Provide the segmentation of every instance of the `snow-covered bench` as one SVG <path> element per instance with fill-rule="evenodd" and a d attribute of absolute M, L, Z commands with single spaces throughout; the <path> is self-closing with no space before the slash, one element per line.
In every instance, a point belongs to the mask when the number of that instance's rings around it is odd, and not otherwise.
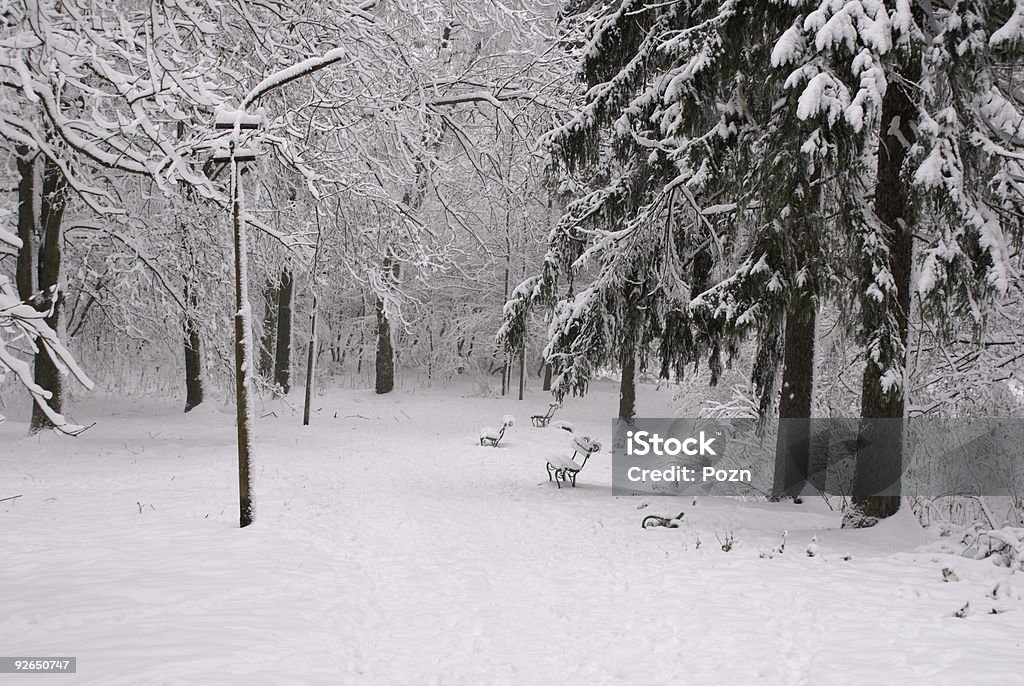
<path fill-rule="evenodd" d="M 480 445 L 483 446 L 489 445 L 493 447 L 497 447 L 503 436 L 507 428 L 511 427 L 514 423 L 514 417 L 511 415 L 505 415 L 502 420 L 502 424 L 499 430 L 491 427 L 483 427 L 480 431 Z"/>
<path fill-rule="evenodd" d="M 556 401 L 549 404 L 546 414 L 542 415 L 537 415 L 531 416 L 531 421 L 534 427 L 544 427 L 548 425 L 557 409 L 561 408 L 561 403 Z"/>
<path fill-rule="evenodd" d="M 583 468 L 592 454 L 600 451 L 600 444 L 585 436 L 573 437 L 572 444 L 574 451 L 572 457 L 555 457 L 549 458 L 546 467 L 550 481 L 554 481 L 560 490 L 561 483 L 567 481 L 574 487 L 576 476 Z M 582 456 L 582 461 L 576 462 L 578 456 Z"/>

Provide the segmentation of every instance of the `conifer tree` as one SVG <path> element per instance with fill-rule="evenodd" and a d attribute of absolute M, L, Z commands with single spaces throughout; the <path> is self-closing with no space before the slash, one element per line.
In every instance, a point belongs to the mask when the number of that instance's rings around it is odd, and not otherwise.
<path fill-rule="evenodd" d="M 797 114 L 802 120 L 825 119 L 831 129 L 849 129 L 848 148 L 862 158 L 860 188 L 848 187 L 858 206 L 850 212 L 852 241 L 857 248 L 858 311 L 852 325 L 865 348 L 866 364 L 862 382 L 861 423 L 852 524 L 869 524 L 898 510 L 905 394 L 906 355 L 912 295 L 916 292 L 927 318 L 949 322 L 966 313 L 980 326 L 988 297 L 1006 291 L 1012 271 L 1009 244 L 1019 241 L 1024 200 L 1020 147 L 1024 134 L 1020 88 L 1024 8 L 1013 2 L 825 2 L 811 2 L 778 42 L 772 62 L 789 70 L 787 85 L 800 93 Z M 914 285 L 916 251 L 919 277 Z"/>
<path fill-rule="evenodd" d="M 575 21 L 588 28 L 580 42 L 581 73 L 589 87 L 575 116 L 548 136 L 554 166 L 579 182 L 578 197 L 554 231 L 540 275 L 519 285 L 509 303 L 500 337 L 511 350 L 520 341 L 525 312 L 532 303 L 555 304 L 547 356 L 560 368 L 555 393 L 583 392 L 594 367 L 617 362 L 617 352 L 636 339 L 641 363 L 656 348 L 663 377 L 707 355 L 714 375 L 744 336 L 757 335 L 754 375 L 762 416 L 772 410 L 779 367 L 783 366 L 782 417 L 809 417 L 815 312 L 824 298 L 833 301 L 865 349 L 861 437 L 854 498 L 859 523 L 870 523 L 898 508 L 904 370 L 912 293 L 917 293 L 924 317 L 947 322 L 967 314 L 980 326 L 988 297 L 1004 292 L 1013 272 L 1009 248 L 1021 232 L 1021 51 L 1024 10 L 1012 2 L 807 1 L 692 2 L 651 5 L 625 0 L 587 9 Z M 780 433 L 776 493 L 798 494 L 807 470 L 806 427 L 792 423 Z"/>
<path fill-rule="evenodd" d="M 795 402 L 790 414 L 808 417 L 814 322 L 819 292 L 825 285 L 815 224 L 830 177 L 821 171 L 837 149 L 824 137 L 813 147 L 803 145 L 807 127 L 786 104 L 783 80 L 769 69 L 774 40 L 792 20 L 795 13 L 763 3 L 683 3 L 653 7 L 627 2 L 592 11 L 586 23 L 594 28 L 583 49 L 582 70 L 590 90 L 576 117 L 549 135 L 555 164 L 564 172 L 592 178 L 554 233 L 541 276 L 520 286 L 509 305 L 503 334 L 508 342 L 518 337 L 518 320 L 530 302 L 556 299 L 557 282 L 588 280 L 590 285 L 558 303 L 548 353 L 562 371 L 556 382 L 555 393 L 582 392 L 594 366 L 616 363 L 635 344 L 642 363 L 655 354 L 660 376 L 683 375 L 687 367 L 706 357 L 714 383 L 726 357 L 734 355 L 740 340 L 756 331 L 759 342 L 755 370 L 762 414 L 773 409 L 785 327 L 790 342 L 785 386 Z M 799 490 L 807 458 L 797 459 L 788 490 Z"/>

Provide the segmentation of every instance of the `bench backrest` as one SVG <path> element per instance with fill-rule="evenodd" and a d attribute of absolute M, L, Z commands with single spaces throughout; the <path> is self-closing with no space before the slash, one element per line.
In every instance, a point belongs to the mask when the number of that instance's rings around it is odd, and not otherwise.
<path fill-rule="evenodd" d="M 588 436 L 577 436 L 573 438 L 573 446 L 576 451 L 589 454 L 600 451 L 600 444 L 596 441 L 592 441 Z"/>

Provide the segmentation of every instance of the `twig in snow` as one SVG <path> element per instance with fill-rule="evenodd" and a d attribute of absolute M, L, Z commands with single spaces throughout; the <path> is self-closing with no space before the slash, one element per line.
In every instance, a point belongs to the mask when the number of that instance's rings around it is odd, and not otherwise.
<path fill-rule="evenodd" d="M 2 502 L 10 500 L 14 500 L 23 496 L 19 493 L 18 495 L 2 498 L 0 498 L 0 502 Z"/>

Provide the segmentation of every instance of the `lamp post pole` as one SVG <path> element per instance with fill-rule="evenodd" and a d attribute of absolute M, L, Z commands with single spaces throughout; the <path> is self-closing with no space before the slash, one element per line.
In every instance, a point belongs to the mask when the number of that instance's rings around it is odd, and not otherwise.
<path fill-rule="evenodd" d="M 252 348 L 246 253 L 247 239 L 246 225 L 241 216 L 242 196 L 241 181 L 236 153 L 236 140 L 230 143 L 230 166 L 235 277 L 234 351 L 235 355 L 236 409 L 240 527 L 246 527 L 253 522 L 253 509 L 251 481 L 251 447 L 250 422 L 252 418 L 251 396 Z"/>
<path fill-rule="evenodd" d="M 243 196 L 240 163 L 255 160 L 255 153 L 251 150 L 239 150 L 240 129 L 256 130 L 260 124 L 258 118 L 245 116 L 242 111 L 219 117 L 215 125 L 216 129 L 231 129 L 227 150 L 215 155 L 214 162 L 228 163 L 234 259 L 235 286 L 234 337 L 236 407 L 240 528 L 248 526 L 253 520 L 252 477 L 251 463 L 253 414 L 251 400 L 252 349 L 251 314 L 248 296 L 247 252 L 247 227 L 243 215 Z"/>
<path fill-rule="evenodd" d="M 344 57 L 344 49 L 335 48 L 320 56 L 310 58 L 273 74 L 258 84 L 242 99 L 240 109 L 236 111 L 222 111 L 217 116 L 214 129 L 231 130 L 227 158 L 215 156 L 214 160 L 230 164 L 231 208 L 233 235 L 235 286 L 234 334 L 236 409 L 240 527 L 247 527 L 254 520 L 254 503 L 252 483 L 252 430 L 253 414 L 251 388 L 253 346 L 252 342 L 251 309 L 248 298 L 247 237 L 246 222 L 242 213 L 243 199 L 239 162 L 255 160 L 255 151 L 239 149 L 241 130 L 257 130 L 263 120 L 260 116 L 247 114 L 246 109 L 267 93 L 338 62 Z"/>

